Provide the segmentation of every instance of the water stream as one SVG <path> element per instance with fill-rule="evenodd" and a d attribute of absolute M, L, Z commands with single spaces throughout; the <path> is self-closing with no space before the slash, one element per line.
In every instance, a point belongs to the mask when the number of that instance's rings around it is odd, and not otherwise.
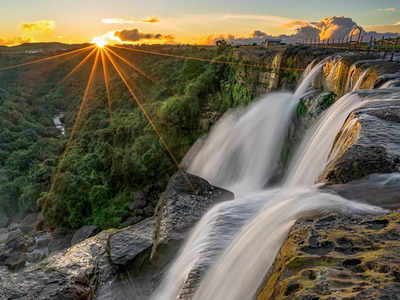
<path fill-rule="evenodd" d="M 235 193 L 235 200 L 217 205 L 206 214 L 196 226 L 152 299 L 165 300 L 186 299 L 182 294 L 182 289 L 187 283 L 192 288 L 198 288 L 193 299 L 202 300 L 220 300 L 225 299 L 236 300 L 253 299 L 275 257 L 294 222 L 300 217 L 325 209 L 337 210 L 344 213 L 355 212 L 378 213 L 384 210 L 368 205 L 348 201 L 341 197 L 319 191 L 315 183 L 328 162 L 328 158 L 336 136 L 350 112 L 361 105 L 361 99 L 355 94 L 349 94 L 345 96 L 328 109 L 303 141 L 282 185 L 273 189 L 265 187 L 268 180 L 274 173 L 289 124 L 300 99 L 307 91 L 313 81 L 320 73 L 325 62 L 323 61 L 308 72 L 294 94 L 284 93 L 271 94 L 260 100 L 247 109 L 230 112 L 218 122 L 203 145 L 197 149 L 189 171 L 208 180 L 213 184 L 225 187 Z M 203 278 L 201 283 L 194 280 L 192 275 Z"/>

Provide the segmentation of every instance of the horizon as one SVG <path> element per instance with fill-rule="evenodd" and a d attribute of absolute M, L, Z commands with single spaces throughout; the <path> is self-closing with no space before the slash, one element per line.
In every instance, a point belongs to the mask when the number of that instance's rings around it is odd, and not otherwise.
<path fill-rule="evenodd" d="M 110 43 L 154 44 L 211 44 L 218 38 L 228 38 L 233 36 L 237 39 L 251 38 L 254 33 L 258 31 L 270 36 L 291 35 L 295 34 L 297 29 L 314 23 L 332 16 L 344 16 L 351 19 L 367 31 L 400 33 L 400 3 L 395 0 L 386 0 L 379 3 L 373 0 L 362 0 L 350 1 L 340 0 L 330 3 L 324 1 L 310 0 L 300 6 L 295 0 L 283 0 L 276 4 L 270 1 L 251 0 L 244 4 L 237 0 L 230 1 L 228 9 L 226 3 L 214 3 L 209 0 L 198 3 L 193 0 L 183 2 L 176 0 L 167 2 L 160 0 L 149 3 L 132 3 L 126 0 L 116 0 L 112 3 L 90 0 L 78 4 L 76 0 L 68 1 L 38 0 L 40 1 L 24 0 L 17 3 L 6 3 L 0 4 L 2 15 L 0 35 L 0 46 L 13 46 L 25 43 L 56 42 L 67 44 L 79 44 L 91 42 L 95 37 L 100 37 Z"/>

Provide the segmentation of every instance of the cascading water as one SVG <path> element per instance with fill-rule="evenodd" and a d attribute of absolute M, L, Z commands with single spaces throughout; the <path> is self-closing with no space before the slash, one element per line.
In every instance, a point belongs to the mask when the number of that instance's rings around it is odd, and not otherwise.
<path fill-rule="evenodd" d="M 269 193 L 261 193 L 255 196 L 266 201 L 266 205 L 253 221 L 246 225 L 240 233 L 213 266 L 201 283 L 193 299 L 198 300 L 220 300 L 224 299 L 237 300 L 254 299 L 258 289 L 264 280 L 264 276 L 272 265 L 276 256 L 290 229 L 298 218 L 308 215 L 319 210 L 326 209 L 339 211 L 343 213 L 353 212 L 376 213 L 383 213 L 382 209 L 363 204 L 348 201 L 338 196 L 320 192 L 315 188 L 292 188 L 282 190 L 271 199 Z"/>
<path fill-rule="evenodd" d="M 355 85 L 354 86 L 353 91 L 355 91 L 359 90 L 365 79 L 369 71 L 369 67 L 368 69 L 364 70 L 358 79 Z"/>
<path fill-rule="evenodd" d="M 193 160 L 188 170 L 189 172 L 204 178 L 211 182 L 212 184 L 226 188 L 234 192 L 237 196 L 262 189 L 271 177 L 276 169 L 279 160 L 280 150 L 288 128 L 289 122 L 298 104 L 299 99 L 305 94 L 311 83 L 322 69 L 326 59 L 313 68 L 300 84 L 294 95 L 287 93 L 273 93 L 258 101 L 245 110 L 231 112 L 221 119 L 210 134 L 207 140 Z"/>
<path fill-rule="evenodd" d="M 165 300 L 186 299 L 181 290 L 194 273 L 202 275 L 209 269 L 197 290 L 194 299 L 203 300 L 236 299 L 252 299 L 286 236 L 296 219 L 315 210 L 327 208 L 340 210 L 346 212 L 353 210 L 374 213 L 379 209 L 367 205 L 350 202 L 338 196 L 320 192 L 313 186 L 325 166 L 336 135 L 350 111 L 360 105 L 361 101 L 356 95 L 347 95 L 332 106 L 323 116 L 315 128 L 315 132 L 305 139 L 296 158 L 289 175 L 282 188 L 263 190 L 265 184 L 274 172 L 288 124 L 301 96 L 305 94 L 311 83 L 321 71 L 325 60 L 311 70 L 299 86 L 294 95 L 279 93 L 270 95 L 256 103 L 245 111 L 229 113 L 215 127 L 205 143 L 195 157 L 189 171 L 207 179 L 213 184 L 220 185 L 234 191 L 237 198 L 233 201 L 219 204 L 206 214 L 196 226 L 160 287 L 153 296 L 153 299 Z M 198 286 L 198 282 L 188 283 L 191 288 Z"/>
<path fill-rule="evenodd" d="M 280 149 L 291 117 L 296 107 L 297 103 L 292 94 L 284 93 L 270 95 L 260 100 L 246 110 L 241 112 L 235 111 L 227 114 L 215 127 L 207 140 L 189 168 L 189 172 L 206 179 L 215 185 L 229 189 L 237 194 L 241 194 L 262 189 L 277 167 Z M 276 121 L 278 115 L 280 120 Z"/>
<path fill-rule="evenodd" d="M 360 97 L 356 94 L 349 93 L 334 103 L 321 117 L 315 126 L 311 129 L 298 150 L 294 160 L 294 164 L 290 167 L 287 178 L 286 183 L 292 186 L 310 186 L 317 182 L 319 177 L 325 166 L 328 162 L 328 158 L 335 138 L 350 112 L 362 105 Z"/>

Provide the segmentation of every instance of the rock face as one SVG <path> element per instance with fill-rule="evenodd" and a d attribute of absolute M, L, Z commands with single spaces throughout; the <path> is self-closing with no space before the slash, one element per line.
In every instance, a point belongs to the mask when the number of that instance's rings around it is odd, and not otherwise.
<path fill-rule="evenodd" d="M 188 230 L 192 227 L 194 223 L 200 219 L 209 208 L 219 202 L 230 200 L 234 199 L 234 195 L 229 191 L 219 188 L 213 186 L 203 179 L 190 174 L 186 173 L 187 178 L 189 179 L 194 190 L 190 187 L 188 183 L 181 173 L 176 173 L 171 179 L 164 194 L 161 197 L 156 212 L 156 228 L 154 234 L 153 258 L 157 251 L 157 247 L 161 244 L 166 244 L 170 241 L 181 241 L 185 236 Z"/>
<path fill-rule="evenodd" d="M 329 184 L 342 184 L 359 179 L 374 173 L 390 173 L 399 171 L 400 167 L 400 101 L 396 100 L 381 100 L 367 103 L 364 107 L 358 109 L 351 114 L 337 137 L 334 147 L 332 151 L 335 155 L 330 158 L 331 162 L 326 172 L 322 175 L 321 180 L 325 181 Z"/>
<path fill-rule="evenodd" d="M 0 299 L 38 299 L 42 300 L 53 299 L 96 299 L 100 300 L 117 299 L 147 300 L 160 281 L 186 233 L 210 206 L 220 201 L 232 199 L 233 193 L 211 186 L 203 179 L 187 174 L 195 190 L 193 192 L 181 174 L 177 174 L 171 179 L 166 191 L 160 201 L 160 213 L 158 224 L 162 224 L 161 232 L 154 217 L 120 230 L 104 231 L 91 238 L 76 242 L 96 231 L 96 227 L 84 227 L 75 234 L 72 243 L 78 242 L 67 250 L 50 253 L 58 244 L 54 245 L 54 236 L 49 233 L 40 234 L 33 239 L 26 239 L 18 226 L 10 230 L 0 229 Z M 157 244 L 157 255 L 150 261 L 153 246 L 153 234 L 156 229 L 162 243 Z M 11 258 L 8 267 L 3 267 L 9 258 Z"/>
<path fill-rule="evenodd" d="M 155 222 L 154 218 L 150 218 L 139 223 L 124 230 L 122 230 L 111 235 L 108 241 L 108 246 L 107 248 L 112 264 L 120 267 L 125 268 L 129 267 L 132 261 L 139 255 L 145 251 L 151 249 L 152 245 L 152 236 L 154 228 Z"/>
<path fill-rule="evenodd" d="M 344 299 L 349 300 L 388 299 L 397 300 L 400 296 L 400 230 L 400 213 L 393 213 L 382 217 L 363 217 L 357 216 L 347 217 L 335 214 L 328 215 L 312 220 L 301 220 L 297 222 L 280 252 L 267 283 L 258 296 L 258 300 L 275 299 L 301 300 L 316 299 Z"/>
<path fill-rule="evenodd" d="M 60 252 L 51 256 L 39 263 L 31 265 L 21 271 L 14 274 L 8 272 L 0 268 L 1 279 L 0 284 L 0 299 L 38 299 L 42 300 L 65 299 L 91 299 L 97 289 L 111 280 L 113 276 L 113 271 L 106 254 L 106 241 L 112 232 L 104 232 L 75 246 L 64 252 Z"/>

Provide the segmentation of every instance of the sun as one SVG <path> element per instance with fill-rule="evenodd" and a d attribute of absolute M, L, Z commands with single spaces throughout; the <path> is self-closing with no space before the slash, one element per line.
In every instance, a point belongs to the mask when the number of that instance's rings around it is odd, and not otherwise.
<path fill-rule="evenodd" d="M 104 38 L 100 37 L 96 37 L 90 42 L 94 44 L 99 48 L 104 48 L 108 43 Z"/>

